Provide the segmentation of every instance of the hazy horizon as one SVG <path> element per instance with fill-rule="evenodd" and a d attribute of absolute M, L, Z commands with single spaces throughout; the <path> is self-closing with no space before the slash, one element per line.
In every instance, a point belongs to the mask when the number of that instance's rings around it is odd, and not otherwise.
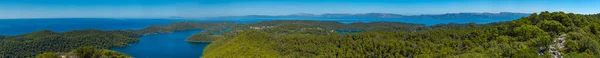
<path fill-rule="evenodd" d="M 533 13 L 543 11 L 558 11 L 571 12 L 581 14 L 592 14 L 599 13 L 600 8 L 592 8 L 600 4 L 600 1 L 576 0 L 528 0 L 524 1 L 520 0 L 501 0 L 503 1 L 491 0 L 422 0 L 418 1 L 406 0 L 234 0 L 150 0 L 2 0 L 0 3 L 0 18 L 156 18 L 179 17 L 208 17 L 231 16 L 258 15 L 285 15 L 301 13 L 319 14 L 332 13 L 347 13 L 351 14 L 364 13 L 390 13 L 406 15 L 434 14 L 457 13 L 468 12 L 483 13 L 487 12 L 492 13 L 505 12 L 528 13 Z"/>

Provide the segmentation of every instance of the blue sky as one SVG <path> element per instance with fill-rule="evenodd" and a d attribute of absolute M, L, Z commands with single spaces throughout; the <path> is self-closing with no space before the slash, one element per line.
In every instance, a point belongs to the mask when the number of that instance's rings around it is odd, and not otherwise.
<path fill-rule="evenodd" d="M 600 13 L 600 1 L 596 0 L 0 0 L 0 18 L 157 18 L 177 16 L 184 17 L 204 17 L 227 16 L 254 15 L 282 15 L 300 13 L 311 13 L 315 14 L 332 13 L 391 13 L 411 15 L 422 14 L 438 14 L 464 12 L 517 12 L 528 13 L 544 11 L 561 11 L 588 14 Z"/>

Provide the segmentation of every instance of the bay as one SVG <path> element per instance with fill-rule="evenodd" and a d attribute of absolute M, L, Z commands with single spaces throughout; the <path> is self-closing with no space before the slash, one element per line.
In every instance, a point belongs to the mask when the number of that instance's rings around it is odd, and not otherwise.
<path fill-rule="evenodd" d="M 200 32 L 202 32 L 202 30 L 189 30 L 187 31 L 177 31 L 172 33 L 154 34 L 147 35 L 140 37 L 140 41 L 135 43 L 133 43 L 126 47 L 120 47 L 112 48 L 112 50 L 118 51 L 132 56 L 138 58 L 197 58 L 201 56 L 205 47 L 210 43 L 196 43 L 186 42 L 185 39 L 191 36 Z"/>

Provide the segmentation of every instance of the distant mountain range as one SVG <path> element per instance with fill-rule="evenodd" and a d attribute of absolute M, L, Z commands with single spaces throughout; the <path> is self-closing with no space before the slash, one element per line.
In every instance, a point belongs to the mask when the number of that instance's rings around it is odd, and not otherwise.
<path fill-rule="evenodd" d="M 464 18 L 495 18 L 516 17 L 520 17 L 527 16 L 530 14 L 528 13 L 521 13 L 505 12 L 501 12 L 499 13 L 455 13 L 437 14 L 417 15 L 405 15 L 389 13 L 371 13 L 351 14 L 330 13 L 324 14 L 316 14 L 302 13 L 287 15 L 278 15 L 274 16 L 270 15 L 256 15 L 236 16 L 229 16 L 219 17 L 209 18 L 212 19 L 391 19 L 412 18 L 427 18 L 438 19 L 443 18 L 443 19 Z"/>

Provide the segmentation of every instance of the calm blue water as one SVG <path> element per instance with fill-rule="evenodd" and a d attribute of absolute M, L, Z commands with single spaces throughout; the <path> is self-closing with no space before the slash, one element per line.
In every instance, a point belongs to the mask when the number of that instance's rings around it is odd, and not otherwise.
<path fill-rule="evenodd" d="M 41 30 L 51 30 L 55 32 L 66 32 L 72 30 L 94 29 L 101 30 L 136 30 L 144 28 L 148 26 L 155 25 L 166 25 L 173 22 L 182 22 L 187 20 L 164 19 L 120 19 L 98 18 L 47 18 L 45 19 L 0 19 L 0 35 L 8 35 L 8 36 L 24 34 Z"/>
<path fill-rule="evenodd" d="M 157 25 L 168 25 L 169 23 L 178 22 L 194 21 L 199 22 L 235 22 L 239 23 L 258 22 L 258 20 L 205 20 L 183 19 L 127 19 L 105 18 L 39 18 L 37 19 L 0 19 L 0 35 L 4 35 L 11 36 L 17 35 L 24 34 L 41 30 L 51 30 L 55 32 L 65 32 L 73 30 L 95 29 L 100 30 L 135 30 L 142 29 L 148 26 Z"/>
<path fill-rule="evenodd" d="M 184 40 L 189 37 L 202 31 L 203 30 L 191 30 L 189 31 L 179 31 L 171 33 L 165 34 L 155 34 L 143 36 L 141 37 L 139 42 L 131 44 L 127 47 L 122 47 L 112 48 L 112 50 L 114 50 L 125 53 L 134 57 L 139 58 L 197 58 L 201 56 L 205 47 L 210 43 L 189 43 Z"/>

